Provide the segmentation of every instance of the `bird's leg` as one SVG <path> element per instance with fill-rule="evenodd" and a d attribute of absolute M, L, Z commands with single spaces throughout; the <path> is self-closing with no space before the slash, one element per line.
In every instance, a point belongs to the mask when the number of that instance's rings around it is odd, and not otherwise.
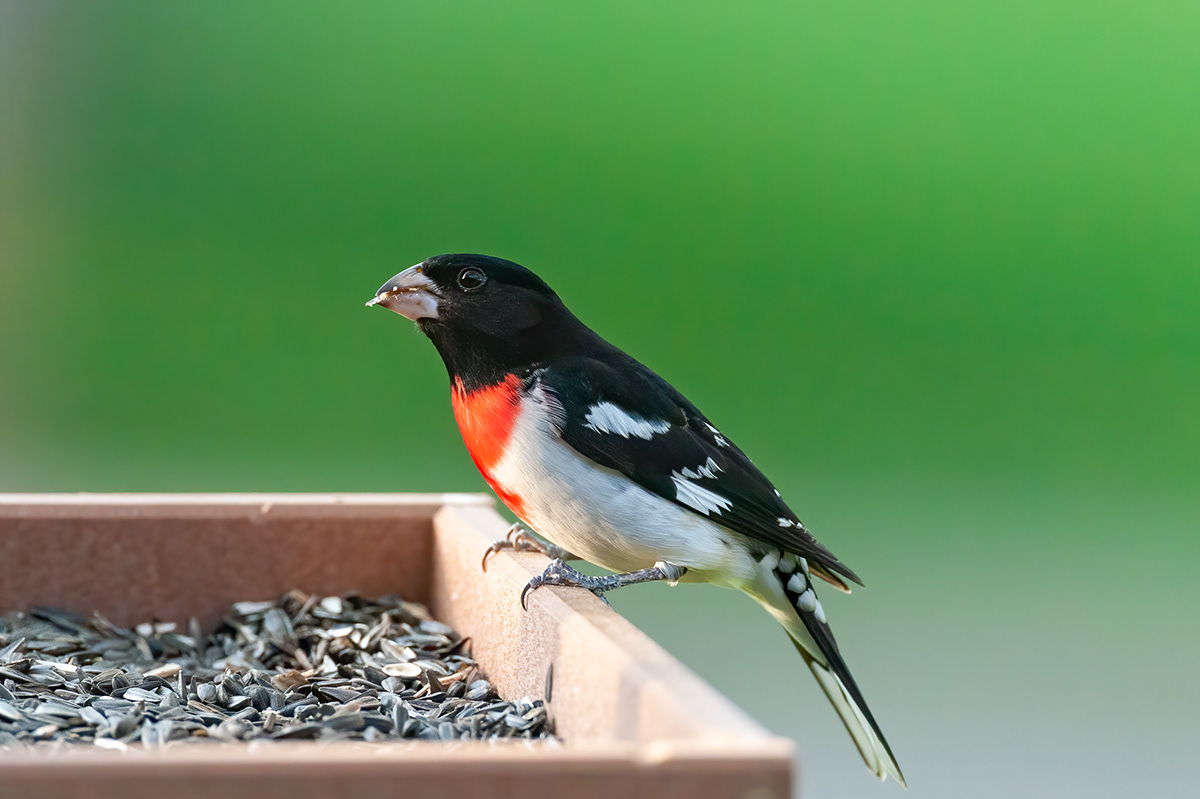
<path fill-rule="evenodd" d="M 686 567 L 659 561 L 652 567 L 631 572 L 597 577 L 585 575 L 569 566 L 560 559 L 555 559 L 542 574 L 530 580 L 523 590 L 521 596 L 522 607 L 527 610 L 526 601 L 529 592 L 545 585 L 567 586 L 585 588 L 604 600 L 603 593 L 624 586 L 653 581 L 665 580 L 674 584 L 687 572 Z"/>
<path fill-rule="evenodd" d="M 579 559 L 563 548 L 538 538 L 529 533 L 520 523 L 515 523 L 509 529 L 504 538 L 492 543 L 484 553 L 481 564 L 482 569 L 486 572 L 489 556 L 504 549 L 511 549 L 515 551 L 530 551 L 539 552 L 553 559 L 566 560 Z"/>

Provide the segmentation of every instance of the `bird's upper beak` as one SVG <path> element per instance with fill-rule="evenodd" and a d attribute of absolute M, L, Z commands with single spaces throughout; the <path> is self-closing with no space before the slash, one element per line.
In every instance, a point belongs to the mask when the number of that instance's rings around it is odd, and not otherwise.
<path fill-rule="evenodd" d="M 422 271 L 422 265 L 418 264 L 396 275 L 384 284 L 366 306 L 379 305 L 412 320 L 438 318 L 438 301 L 440 297 L 436 286 Z"/>

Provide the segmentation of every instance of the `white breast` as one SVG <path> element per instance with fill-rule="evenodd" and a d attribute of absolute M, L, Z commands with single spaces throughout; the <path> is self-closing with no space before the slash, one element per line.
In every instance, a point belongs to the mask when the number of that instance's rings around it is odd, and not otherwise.
<path fill-rule="evenodd" d="M 524 521 L 540 534 L 584 559 L 614 571 L 630 571 L 652 566 L 657 560 L 688 567 L 690 578 L 741 588 L 757 571 L 755 563 L 736 534 L 716 523 L 644 489 L 625 476 L 582 457 L 559 436 L 554 420 L 562 415 L 556 399 L 539 383 L 522 404 L 505 454 L 491 471 L 491 477 L 501 488 L 522 498 Z"/>

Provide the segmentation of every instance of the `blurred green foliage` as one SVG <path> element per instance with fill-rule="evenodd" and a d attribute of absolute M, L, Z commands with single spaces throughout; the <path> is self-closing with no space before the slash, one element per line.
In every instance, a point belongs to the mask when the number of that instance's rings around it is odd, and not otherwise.
<path fill-rule="evenodd" d="M 914 787 L 928 795 L 1125 795 L 1187 784 L 1181 741 L 1199 739 L 1194 622 L 1200 591 L 1183 566 L 1199 563 L 1200 412 L 1200 5 L 1180 2 L 842 3 L 82 2 L 3 0 L 0 16 L 0 490 L 50 490 L 484 490 L 455 432 L 435 351 L 400 318 L 361 306 L 391 274 L 436 252 L 478 251 L 515 259 L 543 275 L 585 321 L 675 383 L 751 455 L 834 552 L 865 576 L 872 590 L 829 606 L 846 652 Z M 834 717 L 769 619 L 722 591 L 634 588 L 617 606 L 776 730 L 800 739 L 805 783 L 814 796 L 875 791 Z"/>

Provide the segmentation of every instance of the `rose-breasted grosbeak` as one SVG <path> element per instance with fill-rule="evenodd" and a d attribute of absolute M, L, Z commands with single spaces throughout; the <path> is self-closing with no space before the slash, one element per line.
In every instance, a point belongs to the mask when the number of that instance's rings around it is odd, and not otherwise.
<path fill-rule="evenodd" d="M 454 414 L 474 462 L 504 503 L 522 520 L 556 546 L 546 549 L 560 557 L 521 594 L 543 585 L 581 586 L 599 593 L 624 585 L 652 580 L 703 581 L 742 590 L 759 602 L 785 629 L 841 717 L 868 766 L 882 779 L 889 775 L 904 785 L 903 774 L 839 652 L 813 585 L 814 576 L 845 590 L 859 578 L 811 535 L 768 480 L 735 445 L 669 383 L 581 323 L 542 279 L 515 263 L 482 255 L 454 254 L 433 257 L 392 277 L 370 301 L 415 321 L 436 347 L 448 369 Z M 570 553 L 618 573 L 607 577 L 588 577 L 564 564 Z"/>

